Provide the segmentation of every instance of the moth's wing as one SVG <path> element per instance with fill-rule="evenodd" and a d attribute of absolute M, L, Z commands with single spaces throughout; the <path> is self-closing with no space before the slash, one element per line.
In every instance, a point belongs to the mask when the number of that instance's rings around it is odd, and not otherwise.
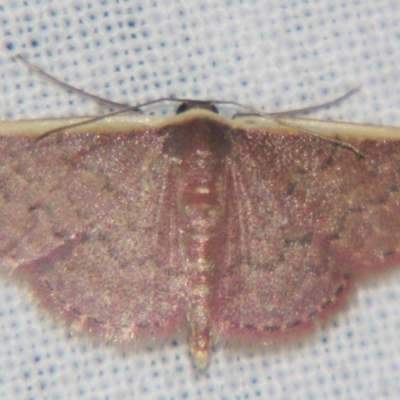
<path fill-rule="evenodd" d="M 253 129 L 232 134 L 232 153 L 228 170 L 231 194 L 228 199 L 226 240 L 216 265 L 214 309 L 215 329 L 223 337 L 252 335 L 261 339 L 271 338 L 309 327 L 315 318 L 325 314 L 338 303 L 348 289 L 354 275 L 388 266 L 400 261 L 400 142 L 394 142 L 342 138 L 343 144 L 352 144 L 359 152 L 307 133 L 287 134 Z"/>
<path fill-rule="evenodd" d="M 171 333 L 183 319 L 182 300 L 178 295 L 181 283 L 172 263 L 175 237 L 170 227 L 176 217 L 176 211 L 168 194 L 169 166 L 162 154 L 163 140 L 154 132 L 148 130 L 128 133 L 102 134 L 53 134 L 37 142 L 23 138 L 0 137 L 0 268 L 29 281 L 31 289 L 50 308 L 61 314 L 78 328 L 90 328 L 110 338 L 123 340 L 140 335 Z"/>

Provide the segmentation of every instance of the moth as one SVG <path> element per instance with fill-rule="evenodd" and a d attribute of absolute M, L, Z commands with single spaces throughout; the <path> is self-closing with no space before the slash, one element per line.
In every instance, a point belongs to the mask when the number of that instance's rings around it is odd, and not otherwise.
<path fill-rule="evenodd" d="M 125 342 L 151 337 L 167 337 L 178 331 L 187 332 L 191 356 L 196 367 L 203 370 L 208 365 L 214 344 L 219 340 L 271 343 L 311 328 L 319 321 L 338 309 L 356 280 L 367 274 L 394 266 L 400 262 L 400 128 L 395 128 L 311 120 L 285 116 L 243 115 L 232 120 L 217 114 L 218 102 L 184 100 L 179 106 L 177 115 L 168 118 L 150 117 L 142 114 L 87 118 L 0 122 L 0 271 L 20 278 L 48 309 L 78 330 L 96 332 L 107 339 Z"/>

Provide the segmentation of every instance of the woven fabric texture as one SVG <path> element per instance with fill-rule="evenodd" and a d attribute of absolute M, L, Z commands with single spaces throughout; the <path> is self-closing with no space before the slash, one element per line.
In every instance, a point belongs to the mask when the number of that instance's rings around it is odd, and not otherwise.
<path fill-rule="evenodd" d="M 25 119 L 98 114 L 99 108 L 92 101 L 69 93 L 28 70 L 11 57 L 19 53 L 51 74 L 91 93 L 119 102 L 133 104 L 168 96 L 202 99 L 232 100 L 267 111 L 283 111 L 326 102 L 357 86 L 362 86 L 360 92 L 339 105 L 313 113 L 312 118 L 400 126 L 400 27 L 400 3 L 395 0 L 312 0 L 272 1 L 254 0 L 156 0 L 65 0 L 3 0 L 0 5 L 1 46 L 0 57 L 0 120 Z M 169 341 L 162 350 L 120 348 L 70 334 L 60 322 L 42 313 L 23 290 L 4 279 L 0 281 L 0 399 L 248 399 L 400 399 L 400 271 L 374 278 L 358 286 L 346 309 L 320 328 L 316 335 L 293 345 L 265 351 L 239 352 L 223 347 L 216 348 L 207 372 L 199 374 L 193 369 L 185 340 Z"/>

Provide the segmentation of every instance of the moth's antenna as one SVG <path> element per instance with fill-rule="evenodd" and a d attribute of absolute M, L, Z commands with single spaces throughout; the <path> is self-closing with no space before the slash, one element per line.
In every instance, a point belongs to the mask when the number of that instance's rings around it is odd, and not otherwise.
<path fill-rule="evenodd" d="M 15 57 L 31 70 L 47 79 L 66 90 L 76 93 L 84 97 L 90 98 L 94 100 L 101 105 L 116 108 L 126 108 L 130 106 L 128 105 L 111 101 L 103 98 L 96 95 L 91 94 L 80 89 L 70 85 L 52 76 L 40 68 L 26 60 L 26 59 L 19 54 L 15 56 Z"/>
<path fill-rule="evenodd" d="M 302 114 L 315 111 L 321 109 L 338 104 L 356 93 L 360 90 L 361 86 L 359 86 L 350 90 L 343 95 L 337 98 L 327 102 L 313 106 L 292 110 L 280 112 L 268 113 L 258 111 L 247 113 L 239 113 L 234 115 L 233 118 L 238 118 L 248 116 L 257 116 L 272 117 L 293 116 L 298 114 Z"/>
<path fill-rule="evenodd" d="M 327 102 L 318 105 L 287 111 L 284 112 L 270 113 L 266 115 L 275 116 L 288 116 L 305 113 L 312 112 L 324 108 L 335 105 L 337 105 L 341 102 L 350 97 L 356 93 L 360 90 L 361 86 L 352 89 L 343 95 L 337 98 Z"/>

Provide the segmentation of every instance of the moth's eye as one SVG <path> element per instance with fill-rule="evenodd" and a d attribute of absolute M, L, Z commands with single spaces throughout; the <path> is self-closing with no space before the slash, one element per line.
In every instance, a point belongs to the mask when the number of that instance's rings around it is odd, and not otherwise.
<path fill-rule="evenodd" d="M 219 111 L 217 107 L 213 104 L 210 106 L 210 110 L 215 113 L 218 114 L 219 114 Z"/>
<path fill-rule="evenodd" d="M 176 113 L 177 114 L 183 113 L 187 111 L 189 108 L 188 103 L 181 103 L 179 107 L 177 108 Z"/>

